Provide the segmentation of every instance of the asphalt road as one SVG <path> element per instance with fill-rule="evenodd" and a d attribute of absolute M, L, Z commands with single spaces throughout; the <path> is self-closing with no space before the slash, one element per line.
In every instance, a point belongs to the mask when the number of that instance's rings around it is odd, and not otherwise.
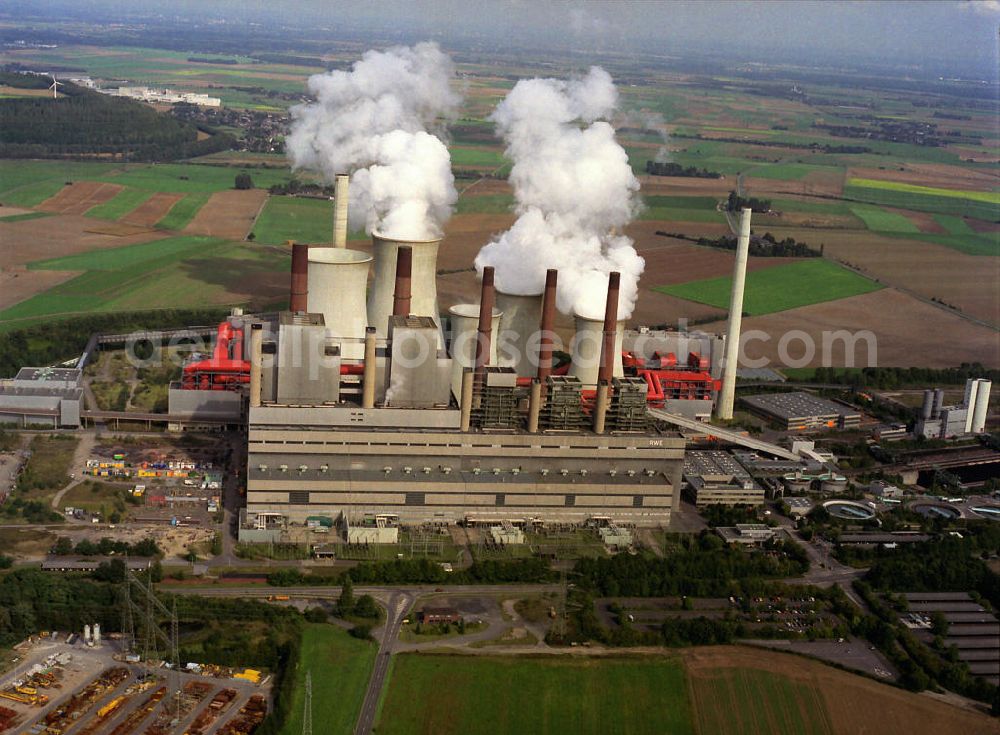
<path fill-rule="evenodd" d="M 369 735 L 374 727 L 378 704 L 388 671 L 393 646 L 399 634 L 402 623 L 415 598 L 412 594 L 404 592 L 395 592 L 391 596 L 387 605 L 387 620 L 382 633 L 379 649 L 356 726 L 354 731 L 356 735 Z"/>

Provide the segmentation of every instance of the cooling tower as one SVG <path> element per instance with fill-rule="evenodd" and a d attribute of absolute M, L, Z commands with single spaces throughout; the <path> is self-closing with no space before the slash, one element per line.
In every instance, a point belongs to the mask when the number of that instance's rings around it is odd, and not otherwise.
<path fill-rule="evenodd" d="M 500 322 L 499 337 L 500 343 L 496 351 L 496 365 L 513 367 L 518 376 L 534 376 L 537 371 L 538 333 L 542 309 L 542 294 L 532 295 L 518 295 L 504 293 L 498 290 L 496 294 L 496 306 L 503 314 Z M 497 337 L 494 329 L 494 342 Z"/>
<path fill-rule="evenodd" d="M 572 364 L 568 374 L 575 377 L 586 387 L 590 388 L 597 385 L 600 365 L 604 323 L 603 319 L 590 319 L 576 314 L 575 319 L 575 333 L 571 344 Z M 613 365 L 613 377 L 624 377 L 621 355 L 625 320 L 620 320 L 616 324 Z"/>
<path fill-rule="evenodd" d="M 349 176 L 345 174 L 338 174 L 335 180 L 334 203 L 333 238 L 334 247 L 341 248 L 346 248 L 348 224 L 349 180 Z"/>
<path fill-rule="evenodd" d="M 373 257 L 361 251 L 337 248 L 310 248 L 308 279 L 308 312 L 323 314 L 328 336 L 345 339 L 341 346 L 341 357 L 348 359 L 362 359 L 364 354 L 364 341 L 367 324 L 367 313 L 365 299 L 369 267 Z"/>
<path fill-rule="evenodd" d="M 971 429 L 972 433 L 980 433 L 984 431 L 988 412 L 988 407 L 991 389 L 991 381 L 983 379 L 979 379 L 975 397 L 975 403 Z"/>
<path fill-rule="evenodd" d="M 973 431 L 974 412 L 979 384 L 979 380 L 975 379 L 968 379 L 965 387 L 965 391 L 963 403 L 967 410 L 967 415 L 965 427 L 965 433 L 969 433 Z"/>
<path fill-rule="evenodd" d="M 429 316 L 441 329 L 437 303 L 436 278 L 436 263 L 440 238 L 425 240 L 399 240 L 388 238 L 373 232 L 374 279 L 367 303 L 368 323 L 376 328 L 377 335 L 382 338 L 387 337 L 388 318 L 392 315 L 396 270 L 396 254 L 400 246 L 412 247 L 412 281 L 411 314 L 415 316 Z M 442 347 L 444 342 L 439 336 L 439 342 Z"/>
<path fill-rule="evenodd" d="M 725 360 L 722 384 L 717 400 L 716 414 L 719 419 L 728 420 L 733 418 L 736 376 L 738 367 L 739 350 L 746 271 L 749 247 L 751 216 L 751 208 L 742 208 L 732 282 L 731 300 L 728 316 L 728 326 L 725 350 Z"/>
<path fill-rule="evenodd" d="M 452 391 L 456 397 L 461 397 L 462 377 L 465 368 L 473 368 L 475 362 L 479 313 L 480 308 L 478 304 L 457 304 L 449 310 L 451 325 L 451 353 L 452 360 L 451 383 Z M 491 334 L 491 347 L 489 357 L 489 364 L 497 364 L 497 335 L 503 312 L 494 307 Z"/>

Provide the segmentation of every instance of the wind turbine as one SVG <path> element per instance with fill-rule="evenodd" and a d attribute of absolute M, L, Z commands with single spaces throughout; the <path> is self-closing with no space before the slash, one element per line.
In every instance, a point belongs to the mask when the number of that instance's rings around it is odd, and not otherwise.
<path fill-rule="evenodd" d="M 49 88 L 53 93 L 53 99 L 58 99 L 58 92 L 57 90 L 58 86 L 64 86 L 63 83 L 57 82 L 55 75 L 50 73 L 49 75 L 52 79 L 52 84 Z"/>

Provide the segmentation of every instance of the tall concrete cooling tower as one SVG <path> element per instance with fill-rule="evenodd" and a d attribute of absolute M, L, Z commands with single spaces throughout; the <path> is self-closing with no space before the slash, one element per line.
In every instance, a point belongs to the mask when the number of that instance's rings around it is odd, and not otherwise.
<path fill-rule="evenodd" d="M 452 359 L 451 382 L 452 391 L 457 398 L 461 397 L 462 376 L 465 368 L 474 368 L 475 364 L 480 306 L 476 304 L 457 304 L 449 310 L 451 325 L 451 355 Z M 488 364 L 497 365 L 497 336 L 502 315 L 499 309 L 493 308 L 489 359 Z"/>
<path fill-rule="evenodd" d="M 585 387 L 597 386 L 600 365 L 603 336 L 604 320 L 587 318 L 576 314 L 575 319 L 575 333 L 572 340 L 571 349 L 572 363 L 568 374 L 578 378 Z M 621 355 L 625 321 L 616 321 L 612 377 L 623 377 L 624 373 Z"/>
<path fill-rule="evenodd" d="M 431 317 L 440 330 L 436 284 L 436 261 L 441 238 L 425 240 L 402 240 L 389 238 L 373 231 L 374 280 L 367 302 L 368 323 L 375 328 L 378 336 L 383 338 L 387 336 L 388 321 L 393 311 L 393 296 L 395 288 L 397 250 L 402 246 L 408 246 L 412 249 L 411 300 L 410 314 Z M 439 346 L 443 348 L 443 340 L 439 337 Z"/>
<path fill-rule="evenodd" d="M 974 413 L 979 385 L 980 380 L 969 378 L 966 383 L 963 404 L 967 409 L 967 415 L 965 427 L 965 433 L 969 433 L 973 432 Z"/>
<path fill-rule="evenodd" d="M 982 433 L 985 429 L 986 421 L 992 384 L 990 380 L 980 379 L 976 390 L 975 403 L 971 428 L 972 433 Z"/>
<path fill-rule="evenodd" d="M 346 248 L 348 224 L 349 180 L 349 176 L 345 174 L 338 174 L 335 179 L 334 202 L 333 237 L 334 248 Z"/>
<path fill-rule="evenodd" d="M 373 258 L 365 252 L 335 247 L 309 249 L 308 290 L 308 308 L 310 312 L 323 314 L 327 331 L 330 336 L 343 339 L 341 346 L 341 357 L 348 359 L 363 359 L 365 331 L 368 324 L 365 299 L 369 268 Z"/>
<path fill-rule="evenodd" d="M 751 209 L 743 208 L 741 214 L 739 235 L 738 235 L 728 322 L 723 380 L 716 408 L 716 415 L 718 419 L 728 420 L 733 418 L 735 388 L 739 351 L 746 270 L 748 257 L 750 233 Z"/>
<path fill-rule="evenodd" d="M 532 295 L 523 295 L 509 294 L 498 290 L 496 294 L 496 305 L 503 315 L 500 320 L 499 338 L 500 344 L 497 350 L 496 361 L 490 364 L 513 367 L 518 376 L 531 376 L 537 373 L 537 355 L 539 344 L 538 334 L 542 309 L 542 294 Z"/>

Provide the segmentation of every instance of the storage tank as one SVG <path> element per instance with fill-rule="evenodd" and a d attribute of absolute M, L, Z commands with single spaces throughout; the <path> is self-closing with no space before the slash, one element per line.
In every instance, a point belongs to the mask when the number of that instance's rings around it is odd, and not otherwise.
<path fill-rule="evenodd" d="M 458 398 L 461 394 L 462 375 L 465 368 L 473 368 L 476 354 L 478 321 L 480 306 L 476 304 L 458 304 L 449 309 L 451 328 L 451 355 L 452 359 L 451 378 L 452 393 Z M 502 315 L 500 309 L 494 308 L 492 322 L 489 359 L 489 364 L 493 365 L 497 364 L 497 335 Z"/>
<path fill-rule="evenodd" d="M 539 343 L 537 335 L 540 325 L 542 306 L 542 294 L 532 295 L 518 295 L 496 291 L 496 305 L 502 314 L 500 322 L 499 337 L 500 343 L 496 351 L 496 365 L 513 367 L 518 376 L 531 376 L 537 373 L 537 354 Z M 494 341 L 498 338 L 495 330 Z"/>
<path fill-rule="evenodd" d="M 597 385 L 603 337 L 603 319 L 592 319 L 576 314 L 575 319 L 575 332 L 571 345 L 572 363 L 568 374 L 575 377 L 586 387 L 590 388 Z M 616 324 L 615 342 L 612 377 L 624 377 L 621 354 L 625 320 L 619 320 Z"/>
<path fill-rule="evenodd" d="M 432 318 L 440 330 L 436 285 L 437 269 L 436 261 L 441 238 L 425 240 L 401 240 L 386 237 L 376 232 L 372 232 L 374 280 L 367 302 L 368 323 L 376 329 L 376 334 L 381 338 L 387 337 L 388 318 L 392 315 L 395 284 L 397 250 L 402 246 L 409 246 L 412 250 L 411 314 L 415 316 L 427 316 Z M 443 341 L 439 333 L 439 346 L 443 348 Z"/>
<path fill-rule="evenodd" d="M 920 414 L 925 421 L 931 418 L 933 410 L 934 394 L 933 390 L 925 390 L 924 392 L 922 409 Z"/>
<path fill-rule="evenodd" d="M 325 247 L 309 249 L 308 287 L 308 312 L 323 314 L 328 336 L 346 339 L 341 345 L 341 357 L 348 359 L 362 359 L 364 352 L 364 338 L 367 325 L 367 312 L 365 300 L 369 268 L 373 256 L 363 252 L 344 248 Z"/>
<path fill-rule="evenodd" d="M 982 433 L 985 429 L 986 420 L 988 413 L 988 408 L 991 389 L 991 380 L 980 379 L 976 391 L 976 396 L 971 428 L 972 433 Z"/>

